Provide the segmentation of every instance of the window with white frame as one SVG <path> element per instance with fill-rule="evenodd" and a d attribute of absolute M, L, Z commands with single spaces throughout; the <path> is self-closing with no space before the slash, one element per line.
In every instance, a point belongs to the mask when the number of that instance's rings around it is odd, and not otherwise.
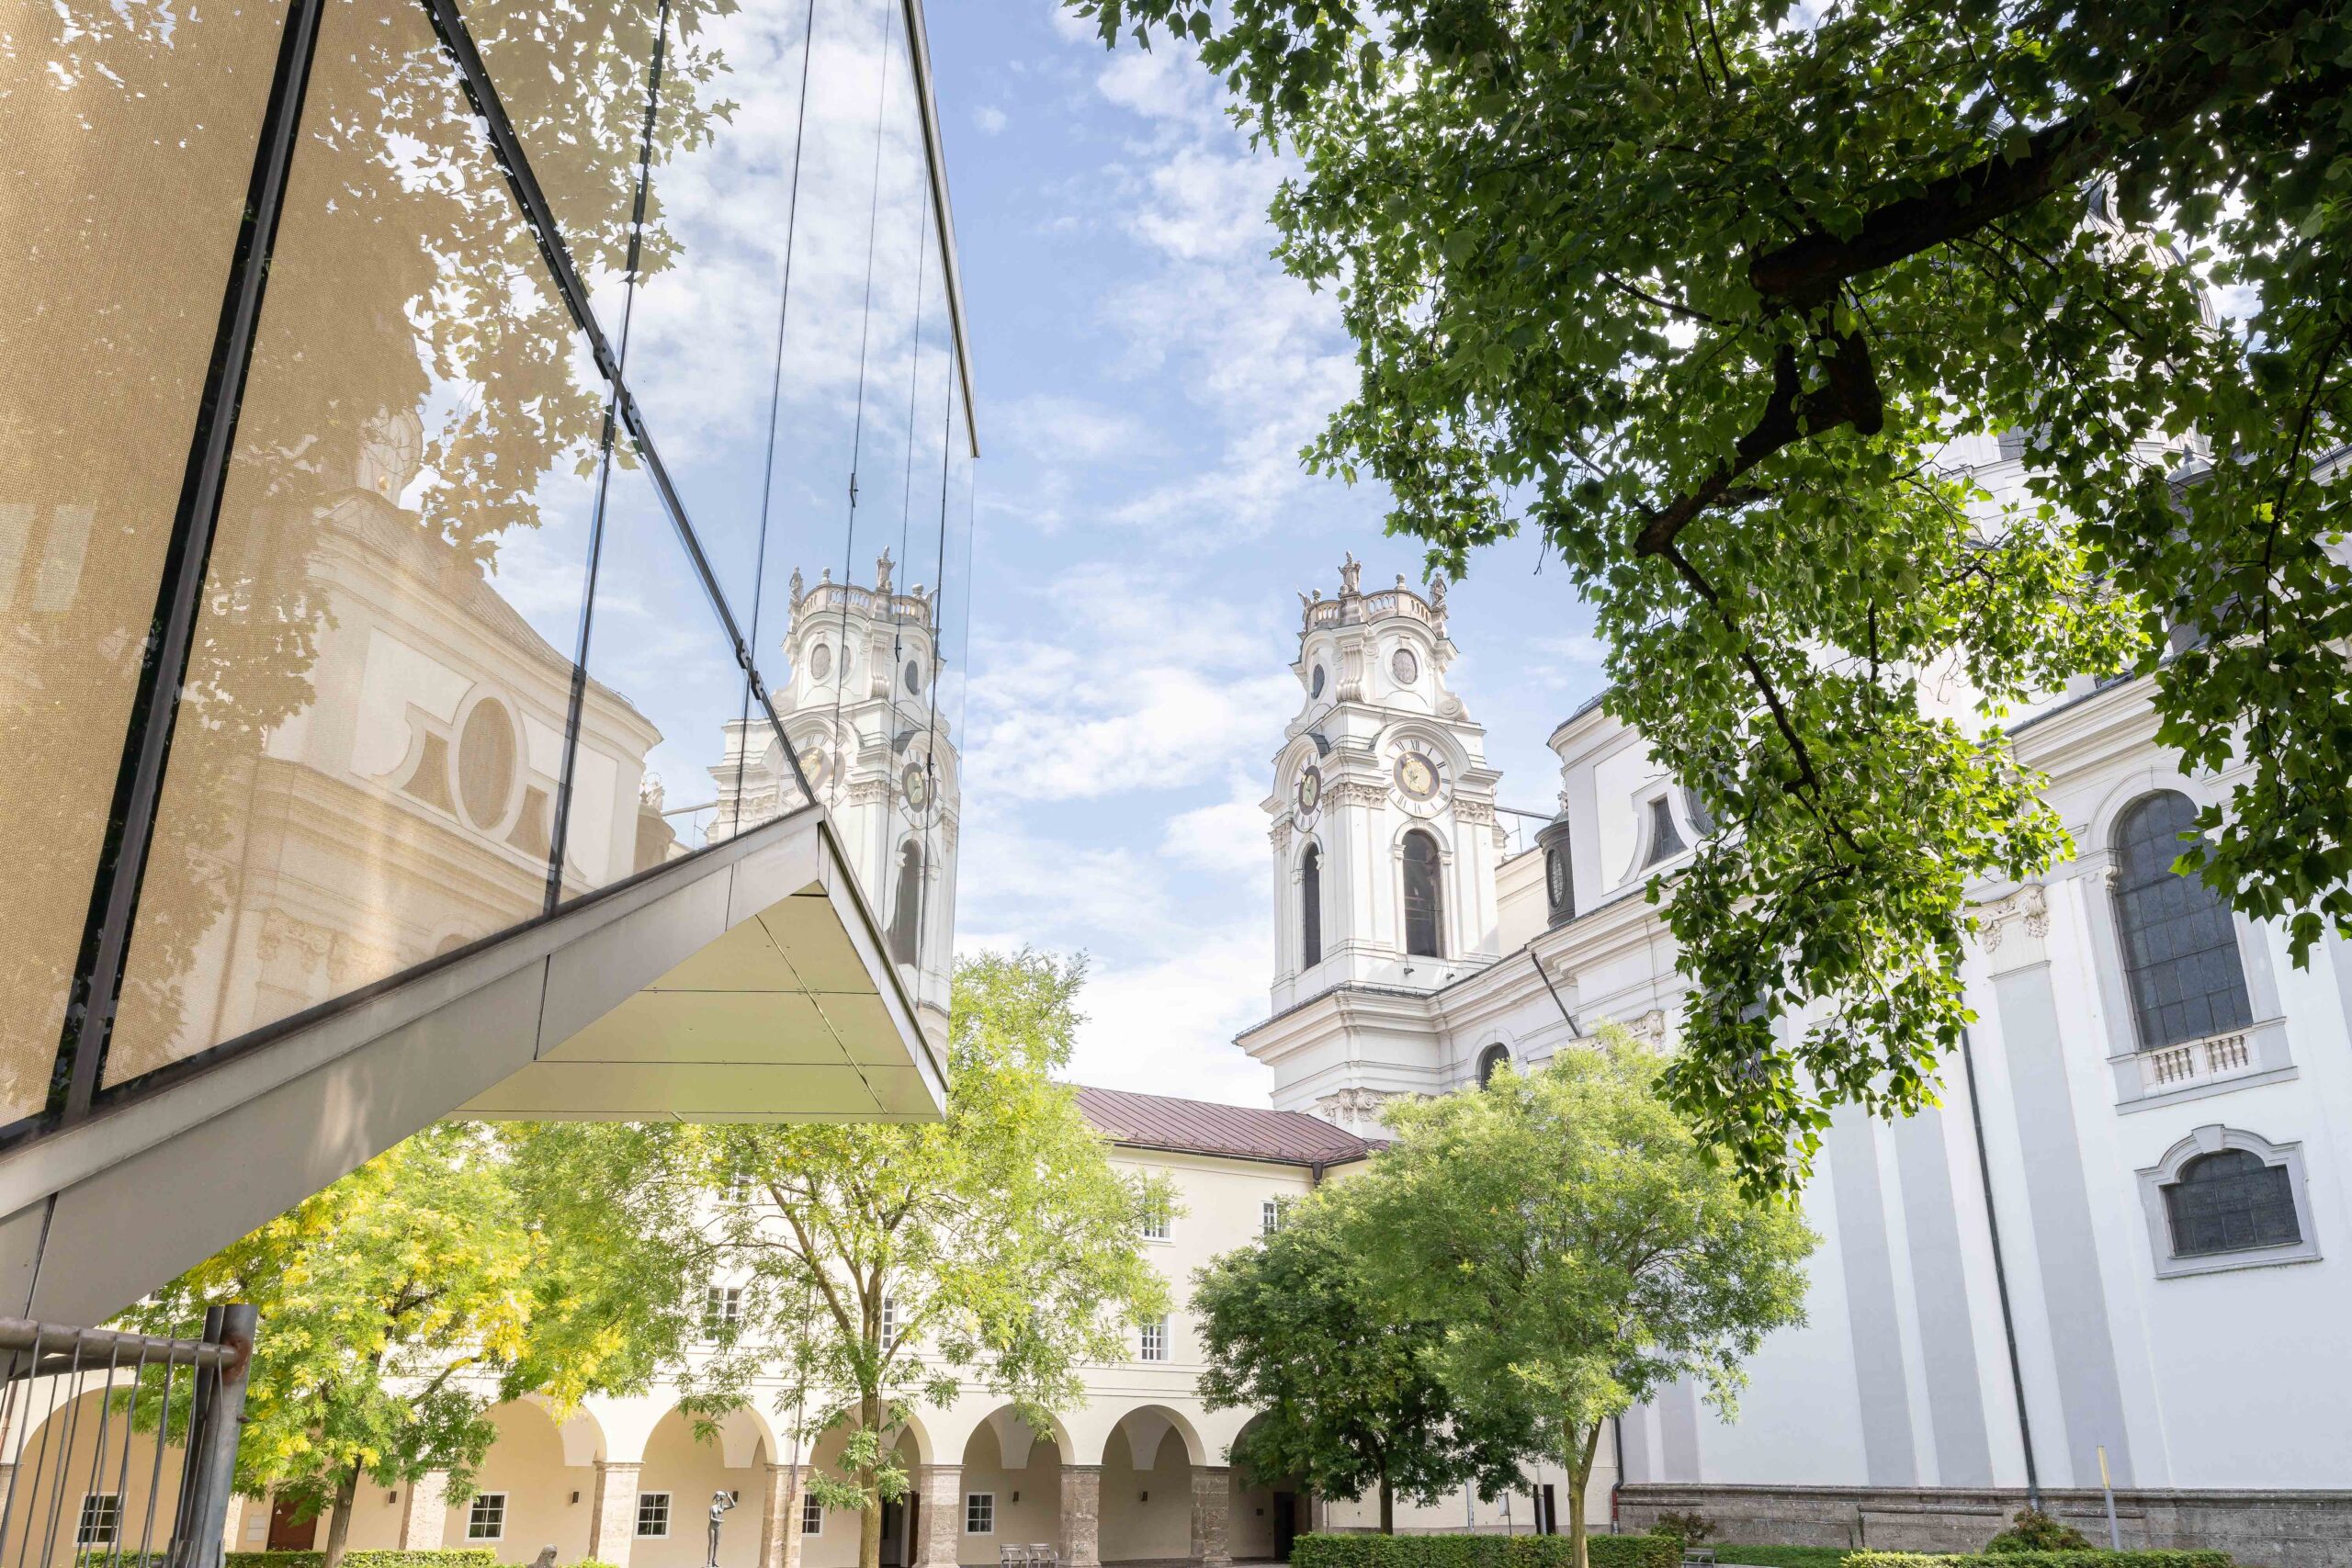
<path fill-rule="evenodd" d="M 703 1325 L 706 1336 L 716 1337 L 740 1325 L 741 1320 L 742 1291 L 741 1287 L 712 1284 L 707 1288 Z"/>
<path fill-rule="evenodd" d="M 120 1502 L 119 1494 L 86 1494 L 82 1500 L 76 1529 L 76 1546 L 84 1548 L 107 1548 L 115 1545 L 119 1529 Z"/>
<path fill-rule="evenodd" d="M 1168 1360 L 1169 1331 L 1168 1318 L 1161 1316 L 1140 1325 L 1138 1358 L 1142 1361 L 1163 1362 Z"/>
<path fill-rule="evenodd" d="M 1282 1218 L 1282 1205 L 1278 1200 L 1270 1198 L 1261 1202 L 1261 1235 L 1272 1235 L 1280 1228 Z"/>
<path fill-rule="evenodd" d="M 801 1514 L 801 1529 L 804 1536 L 817 1536 L 822 1533 L 825 1511 L 818 1498 L 813 1495 L 803 1494 Z"/>
<path fill-rule="evenodd" d="M 1154 1192 L 1146 1196 L 1139 1232 L 1144 1239 L 1163 1242 L 1170 1239 L 1172 1207 L 1165 1192 Z"/>
<path fill-rule="evenodd" d="M 994 1497 L 992 1493 L 974 1493 L 967 1495 L 966 1533 L 985 1535 L 993 1533 L 994 1520 Z"/>
<path fill-rule="evenodd" d="M 2299 1143 L 2274 1145 L 2256 1133 L 2215 1124 L 2199 1127 L 2173 1145 L 2159 1163 L 2138 1172 L 2158 1278 L 2316 1260 L 2319 1257 Z"/>
<path fill-rule="evenodd" d="M 736 1167 L 729 1174 L 727 1194 L 729 1202 L 739 1205 L 749 1204 L 753 1194 L 753 1179 L 749 1168 Z"/>
<path fill-rule="evenodd" d="M 638 1500 L 636 1535 L 640 1538 L 666 1538 L 670 1532 L 671 1505 L 672 1495 L 668 1492 L 642 1493 Z"/>
<path fill-rule="evenodd" d="M 507 1495 L 503 1493 L 478 1493 L 469 1502 L 466 1538 L 470 1540 L 503 1540 Z"/>
<path fill-rule="evenodd" d="M 2175 872 L 2175 863 L 2197 835 L 2195 804 L 2177 791 L 2156 791 L 2138 799 L 2119 818 L 2115 830 L 2116 871 L 2113 899 L 2132 1008 L 2141 1049 L 2154 1051 L 2243 1029 L 2253 1020 L 2233 914 L 2222 897 L 2198 876 Z"/>
<path fill-rule="evenodd" d="M 899 1331 L 898 1307 L 894 1299 L 886 1295 L 882 1303 L 879 1330 L 879 1348 L 886 1355 L 896 1348 Z"/>

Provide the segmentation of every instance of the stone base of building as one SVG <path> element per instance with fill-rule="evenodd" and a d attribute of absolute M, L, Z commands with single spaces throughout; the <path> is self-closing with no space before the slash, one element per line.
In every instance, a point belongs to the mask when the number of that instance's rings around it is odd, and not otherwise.
<path fill-rule="evenodd" d="M 1696 1513 L 1713 1522 L 1715 1540 L 1733 1543 L 1838 1546 L 1938 1551 L 1978 1551 L 2026 1501 L 2022 1489 L 1875 1488 L 1645 1483 L 1625 1485 L 1619 1494 L 1620 1529 L 1629 1533 L 1649 1529 L 1662 1512 Z M 2352 1491 L 2137 1490 L 2116 1493 L 2117 1520 L 2124 1548 L 2224 1550 L 2251 1568 L 2352 1568 Z M 2109 1529 L 2102 1495 L 2098 1491 L 2044 1491 L 2043 1507 L 2103 1547 Z"/>

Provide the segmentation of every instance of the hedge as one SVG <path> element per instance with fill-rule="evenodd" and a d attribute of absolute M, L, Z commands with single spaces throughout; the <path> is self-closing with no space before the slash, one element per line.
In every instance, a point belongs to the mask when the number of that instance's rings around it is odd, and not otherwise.
<path fill-rule="evenodd" d="M 1839 1568 L 1852 1548 L 1845 1546 L 1803 1546 L 1736 1544 L 1711 1540 L 1701 1544 L 1713 1549 L 1719 1563 L 1746 1565 L 1749 1568 Z"/>
<path fill-rule="evenodd" d="M 2131 1551 L 2072 1550 L 1953 1555 L 1861 1551 L 1848 1553 L 1844 1560 L 1845 1568 L 2235 1568 L 2230 1553 L 2213 1551 Z"/>
<path fill-rule="evenodd" d="M 498 1568 L 499 1560 L 494 1548 L 461 1548 L 429 1551 L 380 1550 L 346 1550 L 343 1559 L 344 1568 Z M 264 1551 L 225 1552 L 223 1568 L 323 1568 L 326 1554 L 322 1551 Z"/>
<path fill-rule="evenodd" d="M 1568 1568 L 1573 1562 L 1570 1539 L 1564 1535 L 1479 1535 L 1449 1533 L 1384 1536 L 1373 1534 L 1316 1534 L 1301 1537 L 1295 1542 L 1291 1568 Z M 1590 1568 L 1679 1568 L 1682 1544 L 1674 1537 L 1587 1535 Z"/>

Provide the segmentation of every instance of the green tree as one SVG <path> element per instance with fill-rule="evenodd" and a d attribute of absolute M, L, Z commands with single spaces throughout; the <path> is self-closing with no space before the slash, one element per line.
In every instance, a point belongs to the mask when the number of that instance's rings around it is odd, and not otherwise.
<path fill-rule="evenodd" d="M 1288 1210 L 1282 1226 L 1261 1241 L 1227 1254 L 1196 1273 L 1193 1305 L 1200 1316 L 1207 1366 L 1198 1386 L 1207 1408 L 1250 1408 L 1261 1412 L 1233 1446 L 1231 1459 L 1262 1478 L 1297 1477 L 1319 1495 L 1350 1497 L 1378 1492 L 1381 1533 L 1393 1534 L 1396 1495 L 1426 1505 L 1468 1481 L 1491 1498 L 1517 1481 L 1518 1459 L 1527 1446 L 1527 1411 L 1491 1402 L 1474 1407 L 1454 1399 L 1435 1373 L 1433 1358 L 1444 1337 L 1443 1325 L 1430 1319 L 1398 1321 L 1386 1315 L 1342 1217 L 1348 1187 L 1343 1183 Z"/>
<path fill-rule="evenodd" d="M 2328 482 L 2313 457 L 2352 434 L 2352 10 L 2285 0 L 2131 0 L 2077 8 L 2029 0 L 1855 0 L 1803 11 L 1785 0 L 1066 0 L 1115 38 L 1185 37 L 1230 85 L 1242 120 L 1302 162 L 1272 209 L 1283 264 L 1339 297 L 1362 381 L 1306 456 L 1321 470 L 1386 485 L 1392 529 L 1427 541 L 1431 565 L 1460 576 L 1476 547 L 1529 527 L 1559 554 L 1607 649 L 1610 702 L 1724 825 L 1678 882 L 1667 917 L 1695 981 L 1671 1091 L 1759 1190 L 1801 1181 L 1834 1102 L 1915 1111 L 1968 1019 L 1956 973 L 1970 882 L 2031 877 L 2068 847 L 1998 721 L 2027 694 L 2125 671 L 2150 679 L 2160 739 L 2194 769 L 2244 769 L 2184 858 L 2249 916 L 2285 919 L 2299 961 L 2329 926 L 2352 933 L 2351 566 L 2331 546 L 2352 526 L 2352 486 Z M 2018 434 L 2033 477 L 1999 502 L 1939 456 L 1956 435 Z M 2240 312 L 2226 331 L 2208 320 L 2199 273 Z M 1810 1023 L 1776 1040 L 1771 1020 L 1802 1008 Z"/>
<path fill-rule="evenodd" d="M 842 1428 L 847 1439 L 838 1472 L 809 1483 L 826 1506 L 861 1510 L 860 1568 L 878 1565 L 882 1504 L 907 1487 L 889 1438 L 914 1407 L 950 1401 L 969 1382 L 1004 1396 L 1034 1427 L 1081 1396 L 1080 1364 L 1125 1359 L 1132 1326 L 1166 1310 L 1168 1287 L 1142 1258 L 1137 1235 L 1147 1206 L 1168 1201 L 1163 1186 L 1129 1181 L 1110 1166 L 1102 1139 L 1079 1111 L 1075 1090 L 1051 1077 L 1070 1061 L 1084 963 L 1025 952 L 958 960 L 954 981 L 946 1115 L 941 1122 L 688 1129 L 678 1145 L 707 1197 L 730 1198 L 697 1261 L 741 1284 L 741 1317 L 731 1328 L 715 1325 L 719 1351 L 693 1374 L 692 1407 L 707 1416 L 747 1397 L 752 1378 L 784 1368 L 786 1404 L 805 1431 Z"/>
<path fill-rule="evenodd" d="M 1446 1331 L 1429 1357 L 1438 1377 L 1474 1422 L 1528 1420 L 1525 1457 L 1555 1459 L 1569 1474 L 1569 1526 L 1577 1568 L 1587 1568 L 1585 1495 L 1598 1442 L 1608 1419 L 1683 1377 L 1697 1381 L 1718 1410 L 1734 1414 L 1742 1364 L 1770 1331 L 1804 1321 L 1804 1260 L 1815 1242 L 1788 1202 L 1747 1200 L 1655 1088 L 1659 1059 L 1611 1026 L 1595 1046 L 1566 1049 L 1533 1075 L 1499 1072 L 1486 1089 L 1396 1107 L 1388 1115 L 1398 1139 L 1347 1192 L 1345 1245 L 1361 1258 L 1394 1321 L 1443 1323 Z"/>
<path fill-rule="evenodd" d="M 253 1303 L 260 1321 L 233 1484 L 249 1497 L 274 1493 L 309 1517 L 332 1505 L 326 1568 L 341 1562 L 360 1480 L 403 1488 L 431 1471 L 447 1471 L 451 1500 L 463 1502 L 496 1432 L 488 1414 L 494 1404 L 542 1390 L 560 1407 L 590 1390 L 632 1390 L 685 1332 L 673 1269 L 639 1277 L 614 1266 L 628 1251 L 607 1252 L 609 1228 L 591 1224 L 578 1199 L 550 1224 L 535 1216 L 501 1140 L 478 1126 L 436 1125 L 418 1134 L 182 1275 L 123 1316 L 126 1326 L 192 1337 L 210 1304 Z M 161 1379 L 142 1389 L 142 1420 L 157 1420 Z M 180 1380 L 174 1427 L 184 1430 L 186 1380 Z"/>

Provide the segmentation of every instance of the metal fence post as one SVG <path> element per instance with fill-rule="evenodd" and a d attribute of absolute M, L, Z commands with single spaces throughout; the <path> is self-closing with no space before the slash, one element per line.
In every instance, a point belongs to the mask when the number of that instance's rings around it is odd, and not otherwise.
<path fill-rule="evenodd" d="M 171 1562 L 175 1568 L 222 1568 L 227 1505 L 231 1494 L 257 1319 L 255 1307 L 236 1303 L 220 1310 L 218 1323 L 208 1321 L 208 1339 L 232 1352 L 211 1379 L 198 1378 L 199 1394 L 210 1382 L 209 1397 L 203 1399 L 200 1416 L 192 1415 L 186 1461 L 192 1481 Z"/>

